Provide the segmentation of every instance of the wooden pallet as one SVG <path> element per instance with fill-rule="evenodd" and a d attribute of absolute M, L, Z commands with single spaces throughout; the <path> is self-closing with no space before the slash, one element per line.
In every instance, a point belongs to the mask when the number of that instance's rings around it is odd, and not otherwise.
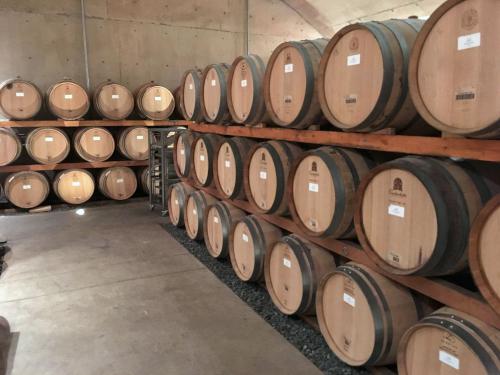
<path fill-rule="evenodd" d="M 59 120 L 31 120 L 29 121 L 0 121 L 0 127 L 23 128 L 57 127 L 89 127 L 93 126 L 110 127 L 127 127 L 138 126 L 157 127 L 180 126 L 187 126 L 191 124 L 191 122 L 183 120 L 167 120 L 163 121 L 141 120 L 124 120 L 120 121 L 104 120 L 77 120 L 73 121 Z"/>
<path fill-rule="evenodd" d="M 87 162 L 60 163 L 56 164 L 41 164 L 19 165 L 0 166 L 0 173 L 13 173 L 23 171 L 45 171 L 54 170 L 77 169 L 92 169 L 99 168 L 122 167 L 129 167 L 148 166 L 148 160 L 142 161 L 123 160 L 121 161 Z"/>

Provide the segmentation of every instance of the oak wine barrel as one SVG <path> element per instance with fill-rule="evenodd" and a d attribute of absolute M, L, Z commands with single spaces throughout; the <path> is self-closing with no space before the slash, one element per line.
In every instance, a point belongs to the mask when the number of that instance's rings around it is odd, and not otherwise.
<path fill-rule="evenodd" d="M 84 203 L 90 199 L 94 193 L 95 185 L 94 178 L 89 171 L 82 169 L 70 169 L 59 172 L 55 177 L 53 181 L 53 189 L 58 198 L 69 204 L 80 204 Z"/>
<path fill-rule="evenodd" d="M 232 266 L 235 273 L 242 281 L 257 282 L 264 280 L 264 268 L 265 260 L 270 248 L 284 235 L 281 229 L 271 224 L 255 215 L 245 216 L 234 225 L 230 235 L 229 246 L 229 254 Z"/>
<path fill-rule="evenodd" d="M 498 53 L 498 46 L 500 3 L 495 0 L 448 0 L 435 10 L 422 28 L 415 42 L 411 55 L 409 67 L 409 80 L 411 96 L 420 115 L 431 125 L 440 131 L 466 136 L 482 138 L 500 138 L 500 97 L 497 90 L 500 85 L 500 57 Z"/>
<path fill-rule="evenodd" d="M 121 130 L 119 134 L 118 143 L 118 148 L 121 154 L 127 158 L 131 160 L 149 160 L 149 132 L 147 127 L 129 127 Z"/>
<path fill-rule="evenodd" d="M 285 127 L 301 129 L 323 121 L 323 117 L 318 99 L 316 83 L 320 59 L 327 44 L 327 39 L 310 40 L 286 42 L 279 45 L 273 52 L 268 62 L 264 78 L 264 95 L 267 111 L 273 123 Z"/>
<path fill-rule="evenodd" d="M 317 287 L 323 277 L 335 269 L 335 262 L 333 254 L 293 234 L 281 238 L 270 248 L 265 261 L 265 275 L 266 287 L 274 304 L 283 313 L 288 315 L 299 314 L 306 315 L 315 314 L 315 306 Z"/>
<path fill-rule="evenodd" d="M 147 194 L 149 195 L 150 191 L 150 184 L 149 167 L 144 167 L 139 169 L 137 175 L 138 183 L 140 186 L 142 191 Z"/>
<path fill-rule="evenodd" d="M 107 129 L 99 127 L 88 127 L 86 128 L 82 128 L 76 131 L 73 141 L 75 152 L 83 159 L 89 162 L 104 161 L 110 158 L 113 154 L 115 150 L 115 142 L 113 136 Z"/>
<path fill-rule="evenodd" d="M 224 63 L 208 65 L 203 72 L 201 80 L 201 107 L 205 120 L 210 123 L 222 124 L 230 121 L 230 114 L 227 103 L 227 80 L 229 72 L 229 65 Z"/>
<path fill-rule="evenodd" d="M 166 120 L 173 112 L 175 108 L 175 101 L 172 93 L 165 87 L 159 85 L 152 81 L 140 86 L 135 92 L 136 107 L 140 116 L 152 120 Z"/>
<path fill-rule="evenodd" d="M 195 134 L 188 130 L 180 132 L 175 135 L 174 146 L 173 159 L 176 173 L 180 177 L 189 177 L 191 170 L 191 149 Z"/>
<path fill-rule="evenodd" d="M 256 125 L 260 123 L 268 123 L 269 119 L 265 105 L 262 85 L 266 67 L 264 61 L 257 55 L 252 54 L 244 56 L 240 56 L 235 59 L 230 69 L 228 77 L 227 91 L 228 107 L 234 122 L 241 124 Z"/>
<path fill-rule="evenodd" d="M 12 174 L 7 177 L 4 184 L 4 189 L 5 195 L 8 201 L 19 208 L 30 209 L 38 206 L 44 202 L 50 191 L 50 186 L 46 177 L 40 173 L 32 171 L 25 171 Z"/>
<path fill-rule="evenodd" d="M 112 167 L 103 170 L 100 174 L 98 182 L 99 191 L 105 196 L 110 199 L 117 200 L 126 200 L 133 196 L 137 188 L 137 179 L 133 169 L 126 167 Z"/>
<path fill-rule="evenodd" d="M 90 100 L 87 92 L 84 87 L 73 81 L 69 80 L 63 80 L 51 86 L 48 90 L 46 96 L 47 106 L 51 113 L 56 117 L 65 120 L 77 120 L 85 116 L 90 108 Z"/>
<path fill-rule="evenodd" d="M 244 166 L 251 149 L 255 146 L 256 142 L 246 138 L 238 137 L 234 137 L 225 140 L 219 147 L 214 158 L 213 172 L 215 185 L 217 189 L 225 198 L 234 199 L 245 199 L 245 193 L 243 184 L 244 176 Z"/>
<path fill-rule="evenodd" d="M 295 164 L 290 174 L 288 182 L 289 201 L 290 209 L 294 221 L 302 231 L 312 236 L 340 238 L 351 238 L 355 236 L 353 217 L 354 215 L 356 192 L 361 180 L 373 166 L 373 162 L 358 151 L 347 149 L 326 146 L 303 153 Z"/>
<path fill-rule="evenodd" d="M 197 186 L 206 187 L 212 184 L 213 180 L 213 162 L 219 145 L 224 141 L 223 137 L 213 134 L 198 134 L 193 141 L 191 148 L 191 164 L 193 180 Z"/>
<path fill-rule="evenodd" d="M 355 221 L 358 238 L 368 256 L 382 268 L 388 272 L 404 275 L 421 275 L 430 276 L 450 274 L 464 269 L 467 263 L 468 234 L 473 220 L 481 208 L 490 197 L 490 193 L 482 177 L 465 163 L 459 163 L 428 157 L 407 156 L 382 164 L 369 172 L 359 187 Z"/>
<path fill-rule="evenodd" d="M 422 318 L 426 310 L 431 311 L 425 303 L 413 296 L 410 290 L 360 264 L 350 262 L 336 268 L 333 272 L 323 278 L 318 288 L 316 307 L 318 320 L 321 331 L 331 350 L 344 362 L 352 366 L 377 366 L 395 363 L 399 341 L 405 332 L 409 328 Z"/>
<path fill-rule="evenodd" d="M 220 259 L 224 259 L 228 257 L 229 253 L 229 243 L 231 230 L 234 223 L 247 215 L 244 211 L 224 201 L 219 201 L 207 207 L 204 214 L 204 236 L 205 244 L 210 255 L 215 258 Z"/>
<path fill-rule="evenodd" d="M 272 213 L 278 215 L 285 215 L 288 211 L 288 200 L 286 199 L 285 188 L 287 184 L 289 173 L 293 163 L 299 156 L 303 150 L 298 146 L 289 142 L 272 140 L 258 144 L 249 152 L 245 166 L 245 176 L 244 185 L 247 199 L 252 205 L 257 210 L 261 213 Z"/>
<path fill-rule="evenodd" d="M 34 118 L 41 110 L 43 103 L 43 97 L 37 86 L 31 82 L 18 78 L 6 80 L 0 84 L 0 116 L 2 116 L 9 120 L 28 120 Z"/>
<path fill-rule="evenodd" d="M 185 215 L 184 217 L 185 208 L 188 196 L 196 190 L 184 182 L 178 182 L 180 183 L 173 184 L 169 186 L 167 194 L 167 198 L 168 212 L 170 220 L 172 224 L 178 227 L 183 227 L 185 224 Z"/>
<path fill-rule="evenodd" d="M 131 114 L 134 109 L 134 98 L 132 92 L 127 87 L 109 80 L 99 84 L 94 91 L 93 96 L 93 106 L 98 115 L 105 119 L 114 120 L 122 120 L 127 118 Z"/>
<path fill-rule="evenodd" d="M 185 120 L 189 121 L 202 122 L 204 118 L 201 106 L 201 84 L 202 72 L 198 69 L 190 69 L 183 74 L 181 81 L 179 92 L 179 105 L 181 114 Z"/>
<path fill-rule="evenodd" d="M 44 127 L 46 128 L 37 128 L 29 132 L 25 142 L 25 146 L 28 154 L 32 159 L 41 164 L 54 164 L 62 162 L 68 156 L 71 147 L 69 138 L 63 130 L 56 128 Z"/>
<path fill-rule="evenodd" d="M 22 152 L 22 145 L 16 133 L 10 128 L 0 128 L 0 166 L 5 166 L 10 164 L 14 162 L 18 159 Z"/>
<path fill-rule="evenodd" d="M 202 191 L 194 191 L 189 194 L 184 209 L 184 220 L 187 236 L 193 240 L 202 240 L 204 236 L 204 213 L 208 206 L 215 204 L 218 200 L 212 196 Z"/>
<path fill-rule="evenodd" d="M 466 375 L 472 374 L 477 375 L 500 374 L 500 331 L 471 316 L 453 309 L 444 307 L 427 316 L 408 330 L 401 340 L 397 357 L 398 373 L 402 375 L 443 374 Z"/>

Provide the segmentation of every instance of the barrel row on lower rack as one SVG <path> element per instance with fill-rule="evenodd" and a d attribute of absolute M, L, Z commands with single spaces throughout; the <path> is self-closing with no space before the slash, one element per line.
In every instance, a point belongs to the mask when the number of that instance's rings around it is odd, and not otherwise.
<path fill-rule="evenodd" d="M 321 332 L 332 351 L 342 360 L 351 366 L 377 366 L 397 363 L 400 374 L 438 373 L 439 369 L 460 370 L 459 374 L 491 374 L 500 372 L 500 361 L 498 354 L 500 347 L 499 331 L 476 318 L 448 307 L 442 307 L 425 297 L 417 294 L 360 263 L 348 262 L 298 235 L 285 232 L 257 215 L 250 215 L 228 202 L 219 200 L 206 192 L 181 182 L 171 186 L 168 193 L 169 217 L 174 226 L 185 227 L 187 235 L 194 240 L 204 240 L 208 253 L 216 259 L 229 258 L 235 274 L 244 282 L 265 282 L 266 288 L 276 307 L 285 315 L 317 315 Z"/>

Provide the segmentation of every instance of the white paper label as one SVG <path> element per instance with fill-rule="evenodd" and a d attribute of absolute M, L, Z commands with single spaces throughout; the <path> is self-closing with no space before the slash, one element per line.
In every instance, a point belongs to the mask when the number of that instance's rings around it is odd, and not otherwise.
<path fill-rule="evenodd" d="M 192 211 L 194 215 L 197 215 L 197 213 L 196 209 L 193 209 Z"/>
<path fill-rule="evenodd" d="M 292 64 L 285 64 L 284 68 L 284 72 L 287 73 L 293 72 L 294 65 Z"/>
<path fill-rule="evenodd" d="M 22 185 L 22 189 L 24 190 L 28 190 L 32 188 L 32 186 L 30 185 Z"/>
<path fill-rule="evenodd" d="M 178 205 L 179 203 L 177 199 L 175 199 L 175 205 Z"/>
<path fill-rule="evenodd" d="M 267 172 L 265 171 L 260 171 L 259 175 L 260 179 L 266 180 L 267 178 Z"/>
<path fill-rule="evenodd" d="M 185 154 L 185 150 L 181 149 L 180 152 L 181 155 L 184 155 Z"/>
<path fill-rule="evenodd" d="M 291 261 L 289 259 L 285 258 L 283 258 L 283 265 L 288 268 L 291 268 Z"/>
<path fill-rule="evenodd" d="M 71 94 L 65 94 L 64 97 L 64 99 L 72 99 L 73 97 L 73 95 Z"/>
<path fill-rule="evenodd" d="M 247 80 L 241 80 L 241 87 L 247 87 Z"/>
<path fill-rule="evenodd" d="M 199 157 L 200 161 L 205 161 L 205 156 L 204 155 L 200 155 L 200 159 Z"/>
<path fill-rule="evenodd" d="M 249 242 L 249 239 L 247 235 L 243 233 L 242 236 L 242 240 L 245 242 Z"/>
<path fill-rule="evenodd" d="M 94 136 L 92 137 L 93 141 L 100 141 L 101 139 L 101 137 L 99 136 Z"/>
<path fill-rule="evenodd" d="M 228 160 L 225 161 L 225 166 L 226 168 L 230 168 L 230 161 Z"/>
<path fill-rule="evenodd" d="M 211 81 L 211 86 L 216 86 L 216 81 L 217 80 L 213 79 Z"/>
<path fill-rule="evenodd" d="M 24 92 L 16 92 L 16 97 L 24 97 L 25 96 Z"/>
<path fill-rule="evenodd" d="M 52 137 L 48 137 L 50 136 L 44 138 L 45 142 L 53 142 L 54 140 L 54 138 Z"/>
<path fill-rule="evenodd" d="M 144 140 L 144 136 L 142 135 L 137 135 L 136 138 L 138 140 Z"/>
<path fill-rule="evenodd" d="M 401 206 L 393 204 L 390 204 L 388 207 L 388 214 L 390 215 L 399 217 L 404 218 L 405 214 L 405 208 Z"/>
<path fill-rule="evenodd" d="M 218 217 L 214 216 L 213 220 L 215 224 L 216 223 L 219 223 L 219 221 Z"/>
<path fill-rule="evenodd" d="M 154 99 L 156 101 L 161 101 L 162 99 L 162 97 L 160 96 L 155 96 Z"/>
<path fill-rule="evenodd" d="M 72 184 L 73 187 L 79 187 L 80 185 L 80 181 L 73 181 Z"/>
<path fill-rule="evenodd" d="M 458 370 L 460 367 L 460 363 L 459 358 L 456 357 L 444 351 L 440 350 L 439 353 L 439 360 L 443 363 L 453 368 Z"/>
<path fill-rule="evenodd" d="M 116 183 L 123 183 L 124 181 L 124 179 L 122 178 L 120 178 L 116 180 Z"/>
<path fill-rule="evenodd" d="M 343 293 L 343 301 L 353 307 L 355 307 L 355 298 L 350 295 L 346 293 Z"/>
<path fill-rule="evenodd" d="M 111 97 L 113 99 L 118 99 L 121 97 L 117 94 L 112 94 Z"/>
<path fill-rule="evenodd" d="M 189 90 L 193 90 L 193 84 L 189 84 Z"/>
<path fill-rule="evenodd" d="M 309 191 L 312 192 L 318 192 L 319 190 L 319 185 L 317 183 L 313 183 L 309 182 Z"/>
<path fill-rule="evenodd" d="M 458 37 L 457 46 L 458 44 L 458 50 L 463 50 L 472 48 L 479 47 L 481 43 L 481 33 L 475 33 L 473 34 L 465 35 Z"/>
<path fill-rule="evenodd" d="M 347 56 L 347 66 L 359 65 L 360 63 L 360 54 L 357 54 L 353 55 Z"/>

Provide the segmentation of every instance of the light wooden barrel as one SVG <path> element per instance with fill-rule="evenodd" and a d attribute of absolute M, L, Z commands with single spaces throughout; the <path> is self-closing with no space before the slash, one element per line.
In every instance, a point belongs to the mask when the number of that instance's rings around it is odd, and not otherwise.
<path fill-rule="evenodd" d="M 10 164 L 14 162 L 18 159 L 21 154 L 22 150 L 22 145 L 16 133 L 10 128 L 0 128 L 0 166 L 5 166 Z"/>
<path fill-rule="evenodd" d="M 214 160 L 213 170 L 214 176 L 213 178 L 217 189 L 225 198 L 234 199 L 245 199 L 245 193 L 243 184 L 244 176 L 244 166 L 251 149 L 255 146 L 256 142 L 246 138 L 237 137 L 233 137 L 222 142 L 217 151 Z"/>
<path fill-rule="evenodd" d="M 236 222 L 231 233 L 229 243 L 229 254 L 232 266 L 235 273 L 242 281 L 251 282 L 258 282 L 264 280 L 264 269 L 265 259 L 271 247 L 284 235 L 281 229 L 254 215 L 247 216 Z"/>
<path fill-rule="evenodd" d="M 103 170 L 100 174 L 98 181 L 98 186 L 101 193 L 109 199 L 118 200 L 126 200 L 133 196 L 137 189 L 137 179 L 133 169 L 126 167 L 112 167 Z"/>
<path fill-rule="evenodd" d="M 356 232 L 359 240 L 368 256 L 386 271 L 397 274 L 408 275 L 445 275 L 463 270 L 467 263 L 467 247 L 469 230 L 476 215 L 489 198 L 490 193 L 483 179 L 464 163 L 460 164 L 448 161 L 426 157 L 407 156 L 381 165 L 370 171 L 358 189 L 358 201 L 355 217 Z"/>
<path fill-rule="evenodd" d="M 500 331 L 469 315 L 450 308 L 441 308 L 434 313 L 426 317 L 408 330 L 401 340 L 397 357 L 398 373 L 402 375 L 416 375 L 425 374 L 488 375 L 500 373 Z"/>
<path fill-rule="evenodd" d="M 189 194 L 184 209 L 184 220 L 187 236 L 193 240 L 202 240 L 204 236 L 204 213 L 208 206 L 215 204 L 218 200 L 212 196 L 202 191 L 194 191 Z"/>
<path fill-rule="evenodd" d="M 283 313 L 288 315 L 299 314 L 307 315 L 315 313 L 315 306 L 317 287 L 323 277 L 335 269 L 335 262 L 333 254 L 293 234 L 282 238 L 270 248 L 265 261 L 265 275 L 266 287 L 276 307 Z"/>
<path fill-rule="evenodd" d="M 64 80 L 51 86 L 48 90 L 46 96 L 47 107 L 55 117 L 65 120 L 77 120 L 86 115 L 90 107 L 90 100 L 87 91 L 79 84 L 70 80 Z"/>
<path fill-rule="evenodd" d="M 485 205 L 475 220 L 470 233 L 469 240 L 469 266 L 475 282 L 484 297 L 496 312 L 500 314 L 500 279 L 499 264 L 500 224 L 500 194 L 497 194 Z"/>
<path fill-rule="evenodd" d="M 498 46 L 500 3 L 495 0 L 448 0 L 435 10 L 423 27 L 416 40 L 412 51 L 409 68 L 409 79 L 411 96 L 420 114 L 429 124 L 442 131 L 465 136 L 488 138 L 500 138 L 500 97 L 497 90 L 500 85 L 500 57 L 498 53 Z"/>
<path fill-rule="evenodd" d="M 62 162 L 68 156 L 71 147 L 69 138 L 63 130 L 56 128 L 36 128 L 29 133 L 26 139 L 25 146 L 30 157 L 37 162 L 43 164 L 53 164 Z"/>
<path fill-rule="evenodd" d="M 258 144 L 249 152 L 245 166 L 245 176 L 244 185 L 247 199 L 253 205 L 255 209 L 262 213 L 271 213 L 279 215 L 285 215 L 288 211 L 288 201 L 286 198 L 285 189 L 292 164 L 299 156 L 302 152 L 302 149 L 296 145 L 288 142 L 274 140 Z"/>
<path fill-rule="evenodd" d="M 224 259 L 228 257 L 229 253 L 229 248 L 230 234 L 234 223 L 247 215 L 244 211 L 224 201 L 220 201 L 207 207 L 204 214 L 204 236 L 205 244 L 210 255 L 215 258 L 220 259 Z"/>
<path fill-rule="evenodd" d="M 214 64 L 207 66 L 203 72 L 201 80 L 201 104 L 203 115 L 206 121 L 210 123 L 222 124 L 230 121 L 230 114 L 227 103 L 227 80 L 229 72 L 229 65 L 224 63 L 219 64 Z"/>
<path fill-rule="evenodd" d="M 50 191 L 50 186 L 46 177 L 41 173 L 30 171 L 25 171 L 12 174 L 7 177 L 4 186 L 4 190 L 7 200 L 17 207 L 28 209 L 36 207 L 43 203 L 47 197 Z"/>
<path fill-rule="evenodd" d="M 185 224 L 185 219 L 184 215 L 187 199 L 190 194 L 196 190 L 184 182 L 178 182 L 180 183 L 173 184 L 169 186 L 167 194 L 167 198 L 168 212 L 170 220 L 172 224 L 178 227 L 183 227 Z"/>
<path fill-rule="evenodd" d="M 106 119 L 113 120 L 122 120 L 127 118 L 132 112 L 134 108 L 134 98 L 132 92 L 127 87 L 109 80 L 98 85 L 94 91 L 93 96 L 93 106 L 98 115 Z"/>
<path fill-rule="evenodd" d="M 135 95 L 136 105 L 139 115 L 150 120 L 166 120 L 173 112 L 175 108 L 175 101 L 172 93 L 168 89 L 153 82 L 148 82 L 139 87 L 136 91 Z"/>
<path fill-rule="evenodd" d="M 31 82 L 20 79 L 10 79 L 0 84 L 0 115 L 10 120 L 28 120 L 36 116 L 41 110 L 43 102 L 43 98 L 39 89 Z"/>
<path fill-rule="evenodd" d="M 53 181 L 53 189 L 58 198 L 69 204 L 81 204 L 87 202 L 93 195 L 95 188 L 94 178 L 89 171 L 82 169 L 70 169 L 59 172 L 55 177 Z"/>
<path fill-rule="evenodd" d="M 398 344 L 405 331 L 422 318 L 428 306 L 413 296 L 410 290 L 360 264 L 351 262 L 338 267 L 334 272 L 324 277 L 318 288 L 316 306 L 317 316 L 321 331 L 331 350 L 344 362 L 352 366 L 375 366 L 391 364 L 396 362 Z"/>
<path fill-rule="evenodd" d="M 355 206 L 355 194 L 361 180 L 373 166 L 373 162 L 362 154 L 354 150 L 326 146 L 303 153 L 295 164 L 289 176 L 288 185 L 290 211 L 295 222 L 302 231 L 312 236 L 340 238 L 351 238 L 355 236 L 353 217 Z"/>
<path fill-rule="evenodd" d="M 262 59 L 258 55 L 251 54 L 244 56 L 240 56 L 235 59 L 229 71 L 227 88 L 228 92 L 228 107 L 234 122 L 242 124 L 256 125 L 260 123 L 268 123 L 269 119 L 265 105 L 262 85 L 266 67 Z"/>
<path fill-rule="evenodd" d="M 130 127 L 122 129 L 119 135 L 118 144 L 118 148 L 121 154 L 127 158 L 131 160 L 149 160 L 149 142 L 148 127 Z"/>
<path fill-rule="evenodd" d="M 191 172 L 191 149 L 195 136 L 195 134 L 188 130 L 176 133 L 174 142 L 174 146 L 173 159 L 176 173 L 180 177 L 189 177 Z"/>
<path fill-rule="evenodd" d="M 264 78 L 264 95 L 267 111 L 273 123 L 285 127 L 301 129 L 323 121 L 323 117 L 317 95 L 316 82 L 320 60 L 328 41 L 323 39 L 282 43 L 274 50 L 268 62 Z"/>
<path fill-rule="evenodd" d="M 202 74 L 201 70 L 195 69 L 190 69 L 184 73 L 181 82 L 179 92 L 180 110 L 181 114 L 185 120 L 199 122 L 203 121 L 204 118 L 201 106 L 201 80 Z"/>
<path fill-rule="evenodd" d="M 143 167 L 138 170 L 137 176 L 138 182 L 140 186 L 142 191 L 147 194 L 149 194 L 150 190 L 150 182 L 149 171 L 149 167 Z"/>
<path fill-rule="evenodd" d="M 113 155 L 115 148 L 115 142 L 111 133 L 104 128 L 98 127 L 89 127 L 80 129 L 74 134 L 73 145 L 74 143 L 74 148 L 78 155 L 83 159 L 90 162 L 103 161 L 107 160 Z"/>
<path fill-rule="evenodd" d="M 213 181 L 213 166 L 216 152 L 220 144 L 224 141 L 223 137 L 213 134 L 198 134 L 196 138 L 193 141 L 191 149 L 191 164 L 193 180 L 197 186 L 205 187 L 211 185 Z"/>

